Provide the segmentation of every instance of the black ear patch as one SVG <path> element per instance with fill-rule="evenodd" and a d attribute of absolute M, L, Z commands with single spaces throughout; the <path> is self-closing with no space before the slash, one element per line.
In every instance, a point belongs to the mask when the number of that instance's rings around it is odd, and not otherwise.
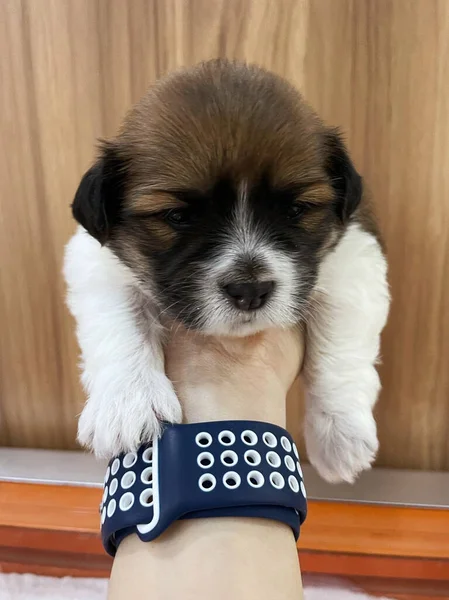
<path fill-rule="evenodd" d="M 72 206 L 72 213 L 75 219 L 95 238 L 102 244 L 108 240 L 112 229 L 120 220 L 120 213 L 125 191 L 126 169 L 123 161 L 118 155 L 114 146 L 106 145 L 103 150 L 103 156 L 84 175 L 77 190 Z"/>
<path fill-rule="evenodd" d="M 326 133 L 325 141 L 327 158 L 326 159 L 326 169 L 336 194 L 336 210 L 338 215 L 342 222 L 346 222 L 358 207 L 362 197 L 363 186 L 361 177 L 357 172 L 350 158 L 342 138 L 337 130 L 331 130 Z"/>

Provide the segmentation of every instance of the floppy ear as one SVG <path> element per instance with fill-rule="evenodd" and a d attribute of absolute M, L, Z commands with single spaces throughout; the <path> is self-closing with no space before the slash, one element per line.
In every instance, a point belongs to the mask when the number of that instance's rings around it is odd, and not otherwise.
<path fill-rule="evenodd" d="M 86 172 L 81 180 L 72 205 L 72 213 L 75 219 L 95 238 L 103 245 L 109 238 L 112 228 L 118 223 L 125 190 L 125 181 L 126 175 L 124 161 L 119 157 L 116 149 L 111 145 L 104 145 L 102 157 Z"/>
<path fill-rule="evenodd" d="M 340 134 L 338 130 L 330 129 L 325 133 L 326 159 L 326 169 L 336 194 L 336 210 L 338 215 L 342 222 L 346 222 L 354 212 L 361 201 L 363 186 L 361 177 L 357 172 L 350 158 L 347 150 Z"/>

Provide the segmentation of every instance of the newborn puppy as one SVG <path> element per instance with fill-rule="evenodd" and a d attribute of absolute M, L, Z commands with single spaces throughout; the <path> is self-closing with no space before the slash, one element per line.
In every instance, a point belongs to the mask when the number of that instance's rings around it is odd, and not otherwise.
<path fill-rule="evenodd" d="M 171 75 L 154 85 L 128 116 L 117 138 L 103 145 L 98 161 L 83 177 L 73 203 L 73 215 L 81 225 L 67 246 L 65 264 L 69 306 L 77 322 L 77 334 L 82 353 L 82 381 L 89 397 L 79 422 L 79 441 L 104 458 L 132 449 L 161 432 L 161 421 L 180 422 L 183 416 L 174 388 L 164 373 L 163 324 L 168 319 L 213 336 L 247 336 L 267 328 L 288 328 L 301 323 L 308 329 L 305 371 L 307 386 L 306 441 L 310 460 L 325 479 L 351 481 L 374 460 L 378 444 L 372 410 L 380 387 L 375 365 L 379 348 L 379 336 L 387 317 L 389 298 L 385 261 L 360 178 L 337 131 L 326 127 L 287 81 L 258 67 L 215 59 Z"/>

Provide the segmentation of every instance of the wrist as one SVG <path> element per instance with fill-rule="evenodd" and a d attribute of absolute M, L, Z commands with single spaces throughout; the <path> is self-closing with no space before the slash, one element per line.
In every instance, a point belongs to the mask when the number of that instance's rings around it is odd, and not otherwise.
<path fill-rule="evenodd" d="M 190 423 L 205 421 L 232 420 L 255 420 L 269 422 L 284 427 L 286 422 L 286 395 L 284 389 L 276 382 L 271 382 L 262 389 L 243 381 L 239 386 L 221 381 L 216 383 L 195 384 L 179 386 L 177 391 L 183 405 L 184 421 Z"/>
<path fill-rule="evenodd" d="M 262 597 L 278 600 L 289 598 L 302 599 L 301 579 L 295 542 L 288 527 L 274 521 L 240 518 L 219 518 L 215 519 L 199 519 L 177 522 L 154 543 L 145 545 L 136 535 L 129 536 L 120 546 L 113 565 L 108 600 L 139 597 L 150 588 L 163 589 L 165 598 L 176 598 L 181 597 L 185 600 L 209 600 L 212 596 L 216 600 L 240 599 L 257 600 Z M 137 586 L 139 593 L 129 593 Z M 276 562 L 271 558 L 276 555 Z"/>

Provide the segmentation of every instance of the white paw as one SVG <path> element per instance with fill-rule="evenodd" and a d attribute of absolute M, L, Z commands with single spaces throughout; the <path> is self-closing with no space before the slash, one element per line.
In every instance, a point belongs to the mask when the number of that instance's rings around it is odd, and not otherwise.
<path fill-rule="evenodd" d="M 331 483 L 346 482 L 352 483 L 362 471 L 370 469 L 378 449 L 378 442 L 376 430 L 376 424 L 371 411 L 359 408 L 349 412 L 336 412 L 310 411 L 306 418 L 305 427 L 305 439 L 309 460 L 323 478 Z"/>
<path fill-rule="evenodd" d="M 102 391 L 98 381 L 93 389 L 78 422 L 78 439 L 81 444 L 91 449 L 97 457 L 109 459 L 123 452 L 135 451 L 140 445 L 160 435 L 162 428 L 162 421 L 177 423 L 182 420 L 182 410 L 178 399 L 170 381 L 163 373 L 154 372 L 144 381 L 130 382 L 112 389 L 105 385 Z"/>

